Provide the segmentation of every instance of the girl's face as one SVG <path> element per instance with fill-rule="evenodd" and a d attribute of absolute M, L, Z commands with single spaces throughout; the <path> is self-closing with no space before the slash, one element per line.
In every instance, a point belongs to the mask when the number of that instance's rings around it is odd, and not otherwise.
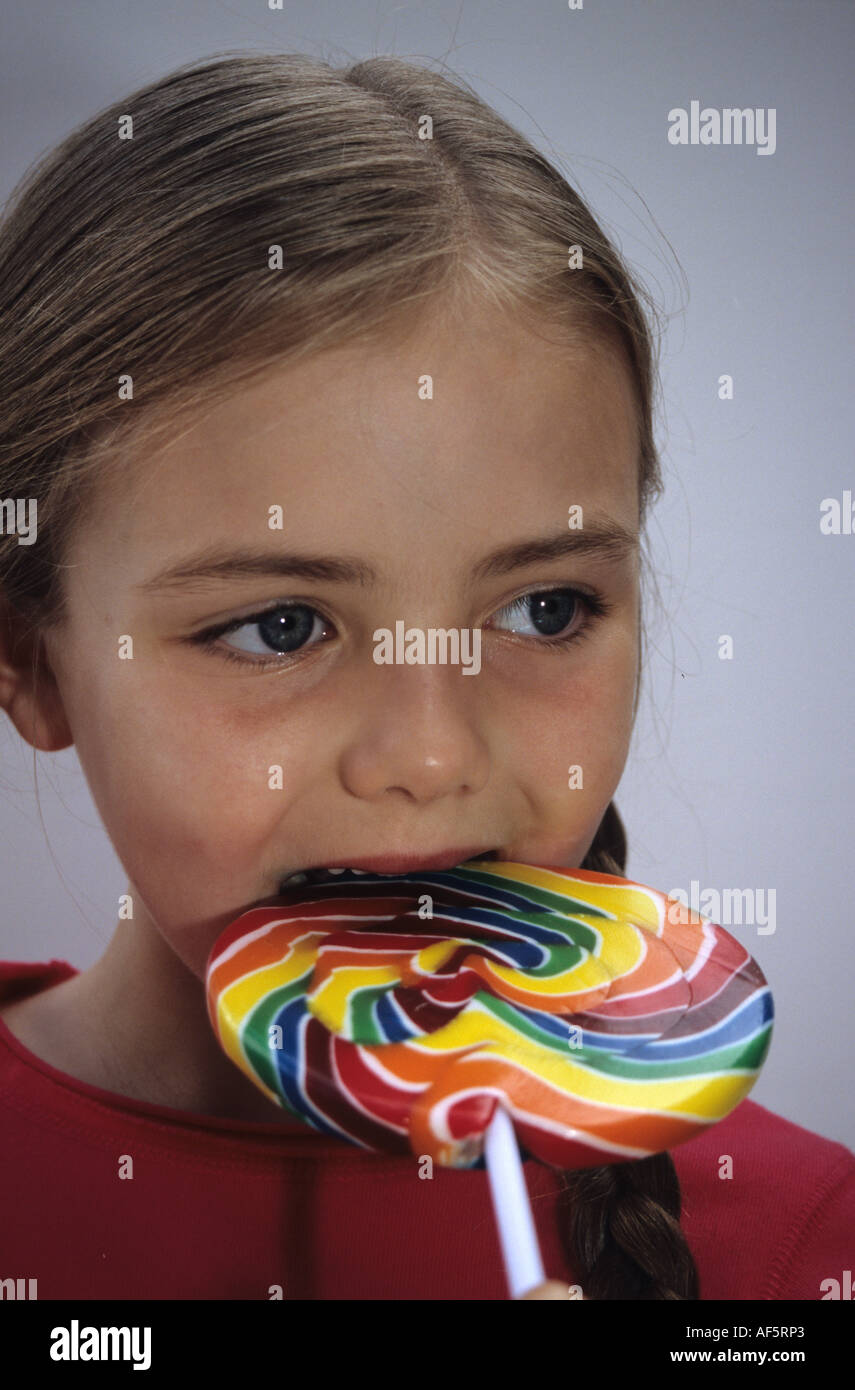
<path fill-rule="evenodd" d="M 309 866 L 342 866 L 379 856 L 497 853 L 500 858 L 579 867 L 621 776 L 631 735 L 638 655 L 637 432 L 629 381 L 620 362 L 598 349 L 564 353 L 486 311 L 453 330 L 436 321 L 401 344 L 347 347 L 279 368 L 201 414 L 190 431 L 154 456 L 138 444 L 128 451 L 122 479 L 103 484 L 67 555 L 68 623 L 45 638 L 64 717 L 102 818 L 131 882 L 134 926 L 153 926 L 198 977 L 217 934 L 239 913 L 276 893 L 285 876 Z M 378 628 L 456 630 L 462 639 L 460 664 L 380 663 L 374 659 Z M 569 508 L 582 507 L 582 529 L 568 526 Z M 481 629 L 479 665 L 472 629 Z"/>

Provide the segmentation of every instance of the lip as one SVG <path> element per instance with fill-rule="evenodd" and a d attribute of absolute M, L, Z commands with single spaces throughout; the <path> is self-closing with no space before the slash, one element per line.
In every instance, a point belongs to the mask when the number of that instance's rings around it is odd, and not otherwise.
<path fill-rule="evenodd" d="M 453 868 L 468 860 L 493 856 L 495 851 L 476 846 L 466 846 L 455 849 L 449 849 L 430 856 L 409 855 L 403 856 L 386 855 L 363 859 L 352 859 L 346 858 L 344 867 L 383 874 L 403 874 L 413 872 Z"/>
<path fill-rule="evenodd" d="M 469 845 L 455 848 L 450 848 L 429 856 L 421 855 L 384 855 L 362 858 L 352 858 L 346 854 L 338 856 L 339 864 L 329 859 L 321 863 L 306 866 L 301 870 L 292 870 L 291 874 L 299 872 L 306 873 L 329 866 L 349 868 L 386 875 L 396 875 L 431 870 L 436 871 L 455 867 L 468 860 L 500 857 L 496 848 L 486 849 L 480 846 Z M 287 885 L 289 875 L 280 881 L 280 888 Z"/>

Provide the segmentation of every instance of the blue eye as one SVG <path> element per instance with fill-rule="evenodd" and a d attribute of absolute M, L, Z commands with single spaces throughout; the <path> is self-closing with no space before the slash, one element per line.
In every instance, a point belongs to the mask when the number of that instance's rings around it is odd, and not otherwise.
<path fill-rule="evenodd" d="M 317 624 L 325 625 L 325 619 L 308 605 L 296 604 L 288 607 L 280 607 L 250 618 L 231 630 L 235 634 L 246 634 L 242 639 L 233 643 L 241 651 L 263 656 L 272 650 L 281 655 L 289 655 L 300 649 L 312 636 Z M 259 635 L 254 638 L 254 629 Z M 267 644 L 266 648 L 258 643 Z"/>
<path fill-rule="evenodd" d="M 311 637 L 317 634 L 318 624 L 323 632 L 333 626 L 317 610 L 307 604 L 288 604 L 206 630 L 194 636 L 191 641 L 209 649 L 215 649 L 218 641 L 229 634 L 238 634 L 237 640 L 220 648 L 219 653 L 228 660 L 235 660 L 250 665 L 270 665 L 269 661 L 252 659 L 268 657 L 273 653 L 280 658 L 296 655 L 303 650 Z"/>
<path fill-rule="evenodd" d="M 204 630 L 185 640 L 225 659 L 258 669 L 287 665 L 290 658 L 299 659 L 302 653 L 322 643 L 312 639 L 334 631 L 334 625 L 312 606 L 302 603 L 288 603 Z M 596 621 L 608 613 L 612 605 L 599 594 L 583 592 L 569 586 L 528 592 L 497 611 L 499 615 L 511 615 L 507 624 L 494 620 L 484 626 L 485 630 L 506 630 L 531 640 L 534 647 L 565 648 L 584 637 Z M 533 634 L 518 630 L 528 622 L 534 625 Z M 582 620 L 566 631 L 581 610 Z M 235 639 L 226 645 L 221 639 L 231 633 Z"/>
<path fill-rule="evenodd" d="M 535 623 L 535 635 L 556 642 L 568 642 L 573 639 L 569 636 L 560 636 L 573 620 L 587 596 L 568 588 L 543 591 L 535 591 L 522 596 L 499 612 L 518 616 L 517 625 L 508 628 L 517 633 L 520 620 Z M 577 627 L 572 636 L 578 636 L 584 625 Z"/>

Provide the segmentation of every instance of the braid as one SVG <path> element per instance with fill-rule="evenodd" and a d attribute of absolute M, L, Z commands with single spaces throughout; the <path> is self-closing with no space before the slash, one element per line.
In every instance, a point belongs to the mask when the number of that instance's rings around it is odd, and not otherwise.
<path fill-rule="evenodd" d="M 698 1299 L 698 1273 L 680 1224 L 681 1196 L 677 1172 L 667 1151 L 641 1160 L 563 1173 L 563 1186 L 558 1199 L 559 1234 L 565 1254 L 580 1281 L 586 1299 Z M 627 858 L 626 834 L 616 807 L 610 802 L 581 868 L 623 877 Z"/>
<path fill-rule="evenodd" d="M 592 1299 L 698 1299 L 698 1279 L 695 1264 L 679 1223 L 681 1199 L 676 1169 L 668 1152 L 644 1159 L 564 1174 L 564 1187 L 559 1196 L 560 1232 L 566 1256 L 578 1274 L 585 1296 Z"/>

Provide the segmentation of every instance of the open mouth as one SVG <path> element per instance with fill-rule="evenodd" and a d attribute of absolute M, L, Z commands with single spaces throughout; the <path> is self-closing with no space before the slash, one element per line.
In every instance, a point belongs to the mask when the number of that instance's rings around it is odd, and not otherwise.
<path fill-rule="evenodd" d="M 362 877 L 395 879 L 418 873 L 435 872 L 440 870 L 425 868 L 421 870 L 415 867 L 408 870 L 392 873 L 383 873 L 376 870 L 355 868 L 349 866 L 337 867 L 312 867 L 311 868 L 293 872 L 280 882 L 280 891 L 304 885 L 311 885 L 354 880 Z M 496 850 L 471 854 L 470 859 L 494 860 L 499 856 Z M 468 861 L 461 859 L 460 863 Z"/>
<path fill-rule="evenodd" d="M 365 876 L 374 876 L 367 871 L 348 868 L 316 868 L 295 872 L 282 881 L 281 888 L 289 888 L 305 884 L 316 884 L 335 881 L 343 878 L 348 879 Z M 384 875 L 388 877 L 397 877 L 397 875 Z"/>

